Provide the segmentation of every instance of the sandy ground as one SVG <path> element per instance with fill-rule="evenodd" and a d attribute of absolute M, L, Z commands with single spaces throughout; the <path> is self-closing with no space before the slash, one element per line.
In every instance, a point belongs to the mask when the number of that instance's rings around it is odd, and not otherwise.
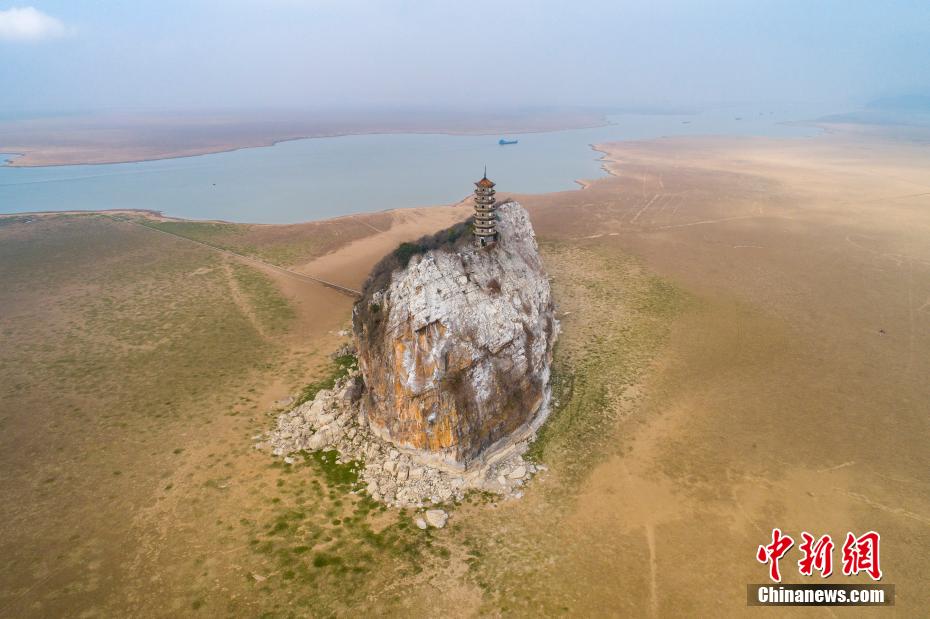
<path fill-rule="evenodd" d="M 603 146 L 613 178 L 596 182 L 581 192 L 527 198 L 539 235 L 631 254 L 699 299 L 698 308 L 678 320 L 667 348 L 644 387 L 645 398 L 633 421 L 622 424 L 617 438 L 630 448 L 594 469 L 579 499 L 573 533 L 597 545 L 578 544 L 578 553 L 596 553 L 613 586 L 578 595 L 584 613 L 608 614 L 611 602 L 640 598 L 640 610 L 663 615 L 744 614 L 745 583 L 765 582 L 765 570 L 752 559 L 757 544 L 767 543 L 773 526 L 799 537 L 801 530 L 843 538 L 847 532 L 880 531 L 886 583 L 897 584 L 897 611 L 907 614 L 926 607 L 928 600 L 922 583 L 930 569 L 930 480 L 928 476 L 930 337 L 930 154 L 920 145 L 832 135 L 809 141 L 680 139 Z M 621 559 L 631 538 L 639 535 L 649 562 L 627 565 Z M 801 581 L 794 564 L 787 563 L 787 582 Z M 642 574 L 647 574 L 647 590 L 639 589 Z"/>
<path fill-rule="evenodd" d="M 386 254 L 403 242 L 413 241 L 423 236 L 452 225 L 468 217 L 470 213 L 464 205 L 403 209 L 383 212 L 375 223 L 383 228 L 367 222 L 364 216 L 343 218 L 348 226 L 360 220 L 371 229 L 371 234 L 345 244 L 337 249 L 317 258 L 287 266 L 289 270 L 310 275 L 353 289 L 360 290 L 372 266 Z M 295 304 L 298 326 L 293 332 L 292 345 L 299 345 L 318 338 L 331 331 L 346 327 L 353 301 L 351 297 L 338 291 L 289 276 L 276 269 L 262 267 L 252 260 L 244 263 L 258 268 L 277 283 L 286 297 Z"/>
<path fill-rule="evenodd" d="M 913 617 L 928 606 L 925 578 L 930 571 L 929 384 L 930 350 L 930 153 L 922 146 L 867 135 L 835 133 L 814 139 L 677 139 L 602 145 L 612 177 L 591 182 L 581 191 L 518 197 L 530 210 L 564 315 L 561 355 L 574 359 L 603 355 L 602 341 L 640 301 L 626 280 L 668 281 L 689 301 L 673 314 L 641 307 L 666 333 L 648 356 L 634 386 L 607 399 L 616 411 L 590 468 L 567 492 L 559 486 L 560 470 L 536 481 L 522 501 L 495 507 L 467 506 L 434 542 L 451 548 L 451 558 L 428 577 L 398 577 L 398 585 L 370 591 L 359 609 L 413 615 L 439 610 L 451 616 L 497 615 L 650 616 L 747 615 L 745 584 L 765 582 L 766 570 L 753 556 L 777 525 L 797 538 L 802 530 L 841 539 L 848 530 L 881 532 L 884 583 L 897 585 L 897 614 Z M 208 263 L 243 325 L 274 342 L 279 365 L 256 366 L 247 378 L 198 402 L 200 431 L 171 425 L 166 456 L 150 456 L 144 442 L 120 463 L 126 499 L 100 503 L 95 519 L 112 527 L 117 546 L 76 542 L 55 561 L 55 552 L 67 546 L 71 513 L 41 480 L 66 438 L 54 438 L 55 417 L 38 415 L 43 394 L 11 389 L 1 422 L 14 430 L 19 409 L 34 411 L 18 441 L 29 448 L 29 465 L 13 463 L 9 483 L 40 489 L 42 509 L 60 509 L 60 518 L 30 507 L 33 525 L 0 529 L 8 556 L 5 580 L 0 578 L 0 614 L 115 614 L 132 607 L 146 613 L 285 614 L 300 589 L 249 554 L 250 540 L 231 530 L 240 518 L 258 521 L 274 514 L 278 473 L 267 468 L 267 456 L 248 449 L 248 437 L 270 421 L 261 414 L 326 363 L 326 354 L 345 340 L 334 333 L 349 324 L 350 298 L 272 270 L 267 271 L 296 309 L 296 326 L 278 337 L 259 321 L 260 308 L 227 280 L 227 265 Z M 383 252 L 467 216 L 462 206 L 393 212 L 363 239 L 357 239 L 321 257 L 291 265 L 295 270 L 357 287 Z M 69 324 L 67 314 L 46 316 L 24 291 L 5 305 L 44 324 Z M 218 412 L 247 391 L 249 418 Z M 479 533 L 485 541 L 476 569 L 463 549 Z M 16 538 L 34 546 L 33 572 L 21 572 L 25 556 Z M 787 582 L 798 582 L 795 552 L 781 563 Z M 208 249 L 197 247 L 190 259 L 213 260 Z M 185 241 L 168 239 L 164 248 L 179 252 Z M 804 614 L 835 616 L 842 611 L 807 609 Z M 30 443 L 39 428 L 53 439 Z M 835 575 L 829 582 L 866 582 Z M 35 479 L 20 470 L 37 465 Z"/>
<path fill-rule="evenodd" d="M 413 240 L 430 233 L 450 226 L 467 218 L 471 213 L 467 205 L 461 204 L 457 206 L 447 206 L 391 211 L 391 225 L 383 230 L 378 230 L 375 234 L 352 242 L 321 257 L 294 267 L 296 271 L 305 273 L 360 290 L 366 279 L 373 265 L 385 255 L 397 248 L 400 243 Z"/>

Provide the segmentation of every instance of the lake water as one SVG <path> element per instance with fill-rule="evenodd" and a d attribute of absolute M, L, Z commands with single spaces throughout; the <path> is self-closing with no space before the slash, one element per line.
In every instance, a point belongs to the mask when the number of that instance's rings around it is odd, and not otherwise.
<path fill-rule="evenodd" d="M 826 110 L 782 106 L 778 108 L 720 109 L 693 115 L 624 114 L 610 117 L 610 125 L 596 128 L 503 136 L 520 139 L 518 145 L 498 146 L 498 136 L 455 136 L 436 134 L 363 135 L 290 141 L 274 146 L 201 156 L 135 163 L 27 168 L 0 167 L 0 213 L 127 208 L 158 210 L 168 215 L 192 219 L 219 219 L 236 222 L 291 223 L 369 211 L 455 202 L 469 193 L 485 166 L 502 193 L 540 193 L 577 188 L 576 179 L 594 179 L 603 175 L 593 143 L 681 135 L 751 135 L 785 137 L 813 136 L 817 128 L 782 124 L 820 117 Z"/>

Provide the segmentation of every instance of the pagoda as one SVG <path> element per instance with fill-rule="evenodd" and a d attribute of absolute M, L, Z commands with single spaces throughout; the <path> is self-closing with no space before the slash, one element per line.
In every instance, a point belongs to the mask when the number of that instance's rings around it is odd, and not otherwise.
<path fill-rule="evenodd" d="M 480 247 L 488 246 L 496 241 L 495 189 L 495 183 L 488 179 L 485 167 L 485 173 L 481 180 L 475 183 L 475 205 L 474 228 L 475 243 Z"/>

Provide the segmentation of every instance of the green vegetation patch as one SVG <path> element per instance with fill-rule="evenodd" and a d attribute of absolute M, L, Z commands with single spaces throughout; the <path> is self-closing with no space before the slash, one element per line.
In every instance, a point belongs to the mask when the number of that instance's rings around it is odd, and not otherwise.
<path fill-rule="evenodd" d="M 219 222 L 171 221 L 159 221 L 148 219 L 141 219 L 140 223 L 149 227 L 218 247 L 232 246 L 232 239 L 243 237 L 249 229 L 249 225 Z"/>
<path fill-rule="evenodd" d="M 358 483 L 361 462 L 353 461 L 342 463 L 338 462 L 339 454 L 334 449 L 309 453 L 300 452 L 306 461 L 313 461 L 323 476 L 329 486 L 337 488 L 346 489 Z"/>
<path fill-rule="evenodd" d="M 348 375 L 350 371 L 357 369 L 358 365 L 358 359 L 353 355 L 350 354 L 336 357 L 330 366 L 326 375 L 322 378 L 307 385 L 298 396 L 294 406 L 297 406 L 313 399 L 319 391 L 332 388 L 338 380 Z"/>
<path fill-rule="evenodd" d="M 373 596 L 426 569 L 447 567 L 450 556 L 448 549 L 433 538 L 432 533 L 411 526 L 411 515 L 403 511 L 387 510 L 365 494 L 352 492 L 358 487 L 358 462 L 338 463 L 335 451 L 302 454 L 302 460 L 292 466 L 293 475 L 279 469 L 283 483 L 275 486 L 278 500 L 272 511 L 256 522 L 246 521 L 254 561 L 249 570 L 251 574 L 262 574 L 260 587 L 268 594 L 268 606 L 274 608 L 282 604 L 298 615 L 325 616 L 351 614 L 350 610 L 367 609 Z"/>
<path fill-rule="evenodd" d="M 547 242 L 543 247 L 547 264 L 554 276 L 554 293 L 560 309 L 568 315 L 555 350 L 551 383 L 554 409 L 527 453 L 530 459 L 552 463 L 571 482 L 583 477 L 596 459 L 604 455 L 615 442 L 613 430 L 626 405 L 627 390 L 637 384 L 668 334 L 672 319 L 690 303 L 689 297 L 667 281 L 644 273 L 634 259 L 598 248 L 581 250 Z"/>
<path fill-rule="evenodd" d="M 372 214 L 349 219 L 339 219 L 288 225 L 239 224 L 226 222 L 160 221 L 145 217 L 132 217 L 133 221 L 149 227 L 225 250 L 252 257 L 280 266 L 288 266 L 313 259 L 349 242 L 371 235 L 378 230 L 377 226 L 390 227 L 392 217 L 388 214 Z"/>
<path fill-rule="evenodd" d="M 454 247 L 463 239 L 467 241 L 467 235 L 472 229 L 472 220 L 461 222 L 434 234 L 425 236 L 414 242 L 402 242 L 389 257 L 395 259 L 398 267 L 405 267 L 413 256 L 422 254 L 433 249 L 437 249 L 445 246 Z"/>
<path fill-rule="evenodd" d="M 145 218 L 138 221 L 143 225 L 209 245 L 213 247 L 256 258 L 281 266 L 291 264 L 303 257 L 317 254 L 317 244 L 313 238 L 293 239 L 286 242 L 279 241 L 275 242 L 264 241 L 254 232 L 262 227 L 251 224 L 238 224 L 222 222 L 160 221 Z"/>
<path fill-rule="evenodd" d="M 637 389 L 666 341 L 677 316 L 695 302 L 682 290 L 645 272 L 640 263 L 611 246 L 592 243 L 582 247 L 568 243 L 541 242 L 541 253 L 553 282 L 553 292 L 561 323 L 561 332 L 554 355 L 553 409 L 527 456 L 550 467 L 548 479 L 530 484 L 525 498 L 504 511 L 481 504 L 492 498 L 472 494 L 457 525 L 471 582 L 483 591 L 483 600 L 477 614 L 495 616 L 559 616 L 573 613 L 565 602 L 572 599 L 572 584 L 551 570 L 554 564 L 567 571 L 582 573 L 589 565 L 571 549 L 571 533 L 566 531 L 566 520 L 578 517 L 576 497 L 586 477 L 599 461 L 626 449 L 627 435 L 622 432 L 627 415 L 632 421 L 639 412 Z"/>
<path fill-rule="evenodd" d="M 253 268 L 240 264 L 233 264 L 232 268 L 236 283 L 246 296 L 259 321 L 273 334 L 285 333 L 296 315 L 295 311 L 288 301 L 281 293 L 273 281 L 263 273 Z"/>

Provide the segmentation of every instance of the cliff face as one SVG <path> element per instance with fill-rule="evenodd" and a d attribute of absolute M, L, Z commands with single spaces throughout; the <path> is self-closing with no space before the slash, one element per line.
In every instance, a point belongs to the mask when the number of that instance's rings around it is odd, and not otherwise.
<path fill-rule="evenodd" d="M 354 333 L 365 390 L 361 406 L 373 433 L 436 464 L 462 468 L 485 459 L 507 443 L 525 438 L 543 421 L 547 410 L 552 349 L 558 331 L 548 280 L 541 263 L 534 233 L 525 210 L 513 201 L 498 207 L 498 243 L 490 248 L 474 248 L 467 234 L 411 257 L 405 267 L 373 276 L 354 312 Z"/>

